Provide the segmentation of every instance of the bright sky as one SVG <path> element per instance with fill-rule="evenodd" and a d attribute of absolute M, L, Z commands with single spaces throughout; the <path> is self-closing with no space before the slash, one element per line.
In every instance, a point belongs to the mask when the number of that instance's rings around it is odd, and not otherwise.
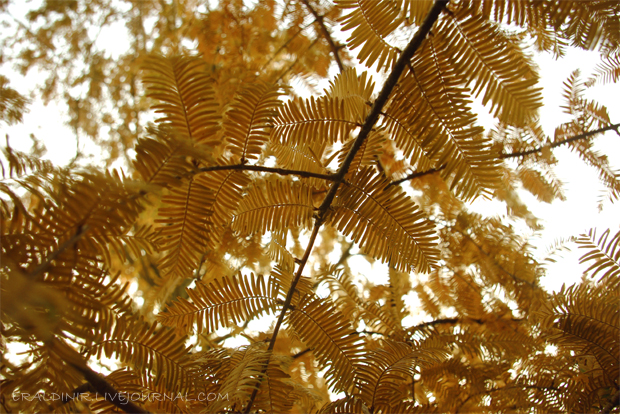
<path fill-rule="evenodd" d="M 592 227 L 600 227 L 599 233 L 610 227 L 615 234 L 620 224 L 620 211 L 617 204 L 605 203 L 602 211 L 598 211 L 598 202 L 603 190 L 594 170 L 586 165 L 565 147 L 554 149 L 554 153 L 560 160 L 555 170 L 559 179 L 566 183 L 565 191 L 567 196 L 567 202 L 555 202 L 551 205 L 539 203 L 527 193 L 522 194 L 522 198 L 542 221 L 546 229 L 530 241 L 537 247 L 537 258 L 544 258 L 548 247 L 556 240 L 580 234 Z M 29 136 L 32 132 L 47 145 L 48 151 L 46 157 L 57 164 L 66 164 L 75 156 L 76 141 L 74 132 L 64 124 L 62 109 L 53 104 L 45 106 L 39 101 L 34 101 L 22 124 L 11 127 L 1 126 L 0 133 L 9 135 L 11 144 L 16 149 L 28 151 L 32 143 Z M 544 107 L 541 112 L 541 123 L 547 134 L 552 136 L 557 125 L 568 120 L 560 108 L 563 83 L 574 69 L 581 69 L 582 79 L 587 79 L 597 62 L 598 53 L 570 49 L 566 58 L 556 62 L 550 55 L 540 55 L 536 59 L 541 69 L 542 83 L 544 90 Z M 557 290 L 564 283 L 570 284 L 579 280 L 583 269 L 577 263 L 580 252 L 563 255 L 563 259 L 548 267 L 548 275 L 542 282 L 548 289 Z M 586 91 L 586 97 L 594 99 L 607 106 L 613 122 L 620 121 L 620 108 L 616 97 L 620 96 L 620 84 L 594 86 Z M 613 166 L 620 169 L 620 137 L 609 131 L 605 136 L 597 140 L 597 148 L 608 155 Z M 23 78 L 2 68 L 0 72 L 8 76 L 12 87 L 23 93 L 28 93 L 30 85 L 42 82 L 42 78 L 34 72 Z M 115 39 L 114 34 L 123 34 L 122 30 L 106 32 L 101 38 L 106 42 L 100 46 L 126 44 L 122 38 Z M 477 202 L 475 207 L 490 214 L 504 214 L 497 204 Z M 81 150 L 96 157 L 98 148 L 83 138 L 80 142 Z M 488 127 L 492 125 L 492 120 L 488 114 L 480 114 L 480 123 Z"/>

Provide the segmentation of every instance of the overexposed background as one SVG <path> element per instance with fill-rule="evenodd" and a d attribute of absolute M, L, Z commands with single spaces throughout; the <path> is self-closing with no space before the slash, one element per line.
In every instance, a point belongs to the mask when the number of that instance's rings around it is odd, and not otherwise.
<path fill-rule="evenodd" d="M 521 196 L 544 226 L 544 230 L 532 235 L 529 242 L 535 247 L 536 258 L 544 260 L 550 246 L 556 241 L 578 235 L 596 226 L 599 234 L 609 227 L 614 234 L 620 226 L 620 209 L 608 201 L 603 203 L 603 208 L 600 212 L 598 206 L 604 187 L 599 181 L 595 170 L 589 167 L 565 146 L 553 150 L 559 161 L 555 170 L 559 179 L 565 183 L 566 202 L 557 201 L 552 204 L 541 203 L 524 191 Z M 9 127 L 0 124 L 0 134 L 10 136 L 11 147 L 26 152 L 32 147 L 31 133 L 44 142 L 49 152 L 44 157 L 59 165 L 67 164 L 75 156 L 77 143 L 75 132 L 63 123 L 67 118 L 63 104 L 52 103 L 46 106 L 35 96 L 22 124 Z M 569 48 L 566 58 L 557 61 L 549 54 L 536 55 L 535 59 L 540 68 L 544 99 L 544 106 L 540 112 L 542 125 L 547 135 L 553 137 L 555 127 L 569 120 L 569 116 L 561 112 L 563 83 L 574 69 L 581 69 L 581 78 L 585 81 L 592 72 L 599 59 L 598 53 Z M 547 265 L 547 276 L 541 281 L 548 290 L 558 290 L 563 283 L 571 284 L 579 280 L 585 267 L 578 264 L 579 251 L 569 243 L 572 252 L 562 254 L 558 261 Z M 587 90 L 585 96 L 607 106 L 613 122 L 620 122 L 620 108 L 616 97 L 620 96 L 620 84 L 595 85 Z M 98 36 L 97 47 L 108 51 L 111 56 L 118 55 L 127 44 L 124 27 L 119 22 L 117 27 L 110 27 Z M 43 82 L 43 76 L 35 71 L 31 71 L 24 77 L 6 67 L 1 67 L 0 72 L 10 79 L 10 85 L 26 96 L 33 90 L 33 86 Z M 612 166 L 620 167 L 620 137 L 613 132 L 607 132 L 604 136 L 596 139 L 596 148 L 609 156 Z M 505 215 L 499 202 L 475 201 L 473 208 L 488 215 Z M 24 22 L 28 10 L 38 7 L 36 0 L 27 4 L 13 4 L 10 9 L 11 15 Z M 92 160 L 97 160 L 98 147 L 84 137 L 79 140 L 80 151 Z M 373 273 L 379 280 L 388 275 L 379 263 L 370 268 L 360 264 L 362 273 Z M 480 107 L 479 123 L 488 128 L 493 127 L 493 119 Z M 327 81 L 319 87 L 327 87 Z"/>

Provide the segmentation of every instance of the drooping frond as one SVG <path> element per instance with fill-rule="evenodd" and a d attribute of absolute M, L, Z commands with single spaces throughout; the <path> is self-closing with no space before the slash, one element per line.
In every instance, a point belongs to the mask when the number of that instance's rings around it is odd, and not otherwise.
<path fill-rule="evenodd" d="M 105 377 L 105 380 L 111 384 L 116 390 L 127 395 L 133 395 L 135 400 L 140 400 L 150 394 L 150 390 L 142 385 L 142 381 L 146 376 L 141 376 L 130 370 L 125 367 L 114 371 Z M 87 401 L 92 401 L 90 407 L 93 411 L 97 411 L 101 410 L 102 412 L 115 410 L 115 406 L 106 400 L 104 395 L 99 395 L 99 393 L 91 391 Z M 182 411 L 173 404 L 167 406 L 170 412 L 178 413 Z M 78 401 L 86 400 L 83 396 L 79 396 Z M 162 386 L 160 391 L 165 391 Z"/>
<path fill-rule="evenodd" d="M 110 242 L 119 242 L 119 237 L 124 237 L 142 209 L 137 190 L 126 184 L 117 173 L 100 174 L 92 173 L 77 173 L 72 176 L 61 174 L 48 177 L 35 175 L 16 179 L 16 183 L 31 194 L 35 202 L 28 212 L 21 203 L 16 203 L 10 214 L 11 219 L 3 230 L 2 254 L 19 264 L 25 272 L 30 272 L 34 279 L 42 278 L 45 273 L 55 273 L 71 278 L 73 268 L 79 269 L 87 274 L 99 275 L 100 271 L 98 255 L 105 256 Z M 80 254 L 75 253 L 79 248 Z"/>
<path fill-rule="evenodd" d="M 271 273 L 271 277 L 278 282 L 280 291 L 283 296 L 286 296 L 294 278 L 294 275 L 291 270 L 287 270 L 280 265 L 274 267 Z M 311 295 L 314 293 L 314 289 L 312 280 L 302 275 L 299 279 L 295 288 L 296 292 L 299 296 L 293 298 L 293 303 L 296 303 L 300 296 Z"/>
<path fill-rule="evenodd" d="M 15 178 L 34 173 L 39 174 L 45 174 L 57 171 L 58 169 L 48 160 L 42 159 L 38 157 L 31 156 L 22 152 L 15 150 L 9 146 L 1 148 L 2 153 L 8 164 L 6 169 L 3 160 L 0 160 L 0 167 L 2 179 Z"/>
<path fill-rule="evenodd" d="M 283 368 L 286 366 L 282 358 L 277 358 L 273 354 L 269 361 L 265 376 L 260 385 L 256 400 L 256 408 L 264 410 L 265 413 L 272 414 L 278 414 L 288 412 L 293 406 L 295 402 L 295 398 L 294 394 L 295 388 L 289 379 L 290 377 Z"/>
<path fill-rule="evenodd" d="M 226 113 L 224 120 L 224 136 L 228 143 L 227 149 L 232 153 L 232 158 L 242 164 L 249 160 L 256 160 L 261 153 L 263 145 L 267 142 L 278 109 L 281 105 L 280 96 L 280 87 L 266 84 L 258 84 L 245 87 L 236 97 L 230 108 Z"/>
<path fill-rule="evenodd" d="M 601 49 L 606 52 L 617 51 L 620 44 L 620 23 L 617 16 L 617 4 L 613 1 L 584 2 L 571 0 L 556 4 L 550 3 L 546 6 L 550 21 L 556 30 L 571 41 L 572 45 L 586 50 Z"/>
<path fill-rule="evenodd" d="M 524 166 L 520 166 L 517 171 L 517 175 L 525 190 L 529 191 L 533 195 L 541 202 L 551 203 L 554 200 L 563 198 L 560 187 L 553 182 L 549 182 L 546 176 L 539 171 Z"/>
<path fill-rule="evenodd" d="M 273 278 L 266 279 L 252 274 L 249 276 L 238 275 L 231 278 L 226 277 L 215 279 L 207 283 L 198 282 L 195 288 L 186 290 L 190 300 L 179 298 L 163 312 L 158 315 L 158 321 L 164 325 L 177 328 L 181 333 L 195 332 L 199 334 L 203 332 L 213 333 L 220 327 L 229 327 L 234 326 L 243 321 L 248 321 L 267 312 L 274 312 L 277 306 L 279 287 Z"/>
<path fill-rule="evenodd" d="M 165 252 L 161 258 L 160 265 L 165 277 L 178 278 L 190 277 L 207 245 L 207 229 L 209 218 L 212 213 L 211 207 L 214 201 L 213 194 L 208 185 L 208 178 L 199 174 L 187 180 L 180 186 L 170 189 L 168 194 L 163 197 L 161 206 L 158 213 L 160 218 L 155 221 L 159 225 L 158 244 L 161 250 Z"/>
<path fill-rule="evenodd" d="M 483 105 L 489 103 L 493 114 L 509 124 L 522 125 L 536 117 L 538 108 L 542 105 L 541 89 L 537 87 L 538 77 L 531 64 L 513 38 L 506 35 L 499 26 L 478 15 L 473 15 L 465 8 L 454 10 L 441 24 L 437 31 L 438 35 L 434 41 L 443 52 L 445 56 L 449 56 L 451 65 L 467 83 L 473 85 L 472 92 L 474 96 L 482 96 Z"/>
<path fill-rule="evenodd" d="M 586 86 L 592 86 L 596 84 L 616 83 L 620 78 L 620 54 L 615 54 L 604 58 L 595 68 L 595 74 L 590 77 L 586 83 Z"/>
<path fill-rule="evenodd" d="M 271 234 L 271 239 L 266 249 L 267 255 L 278 264 L 283 270 L 289 272 L 294 270 L 294 258 L 293 256 L 286 247 L 287 241 L 287 231 L 282 232 L 272 231 Z M 283 285 L 285 284 L 281 283 L 279 284 Z"/>
<path fill-rule="evenodd" d="M 88 355 L 101 359 L 103 355 L 108 358 L 116 357 L 122 362 L 139 369 L 143 369 L 156 377 L 156 383 L 162 382 L 170 390 L 186 390 L 190 388 L 192 379 L 187 366 L 187 360 L 188 352 L 185 346 L 185 337 L 175 335 L 173 331 L 160 327 L 155 323 L 149 326 L 145 322 L 122 317 L 116 319 L 114 327 L 105 332 L 101 338 L 90 346 L 88 350 Z"/>
<path fill-rule="evenodd" d="M 170 58 L 165 58 L 161 56 L 150 56 L 145 63 L 146 74 L 143 80 L 147 87 L 147 96 L 160 101 L 152 107 L 156 112 L 165 115 L 157 122 L 171 127 L 183 137 L 197 143 L 214 143 L 214 135 L 217 130 L 220 119 L 218 112 L 218 106 L 215 99 L 210 77 L 206 74 L 205 62 L 199 58 L 186 56 Z"/>
<path fill-rule="evenodd" d="M 325 151 L 326 143 L 319 140 L 314 140 L 302 145 L 290 145 L 281 143 L 277 141 L 271 141 L 268 145 L 268 153 L 272 153 L 276 158 L 278 162 L 283 168 L 306 171 L 315 173 L 324 174 L 327 172 L 320 158 Z M 306 182 L 311 185 L 319 188 L 325 181 L 317 178 L 306 178 Z"/>
<path fill-rule="evenodd" d="M 265 181 L 255 181 L 253 186 L 248 191 L 241 201 L 233 219 L 233 229 L 244 234 L 264 233 L 271 230 L 282 231 L 293 228 L 309 228 L 314 210 L 312 199 L 312 188 L 302 183 L 295 183 L 291 180 L 277 179 L 273 178 Z"/>
<path fill-rule="evenodd" d="M 361 63 L 371 67 L 376 63 L 379 70 L 384 69 L 390 69 L 398 58 L 400 52 L 398 48 L 389 44 L 386 38 L 399 27 L 404 20 L 404 16 L 394 2 L 382 2 L 378 3 L 372 0 L 337 0 L 336 5 L 342 9 L 353 9 L 350 13 L 340 18 L 344 31 L 353 30 L 347 42 L 348 48 L 353 49 L 362 46 L 357 56 Z"/>
<path fill-rule="evenodd" d="M 618 232 L 608 240 L 611 234 L 608 228 L 596 241 L 596 231 L 592 228 L 587 235 L 583 234 L 575 240 L 580 249 L 586 249 L 589 251 L 580 258 L 580 263 L 587 263 L 591 265 L 585 272 L 594 278 L 597 274 L 601 273 L 599 279 L 603 280 L 611 286 L 617 288 L 620 284 L 620 231 Z"/>
<path fill-rule="evenodd" d="M 572 121 L 563 124 L 556 128 L 554 140 L 555 145 L 567 144 L 573 150 L 588 164 L 596 169 L 602 182 L 607 188 L 609 198 L 612 202 L 620 198 L 620 171 L 614 170 L 610 164 L 607 156 L 593 149 L 593 139 L 597 134 L 586 135 L 581 139 L 573 139 L 593 129 L 607 128 L 611 125 L 610 117 L 606 107 L 594 101 L 585 99 L 583 96 L 585 89 L 583 82 L 579 78 L 579 70 L 575 70 L 564 83 L 563 97 L 567 103 L 561 108 L 573 117 Z"/>
<path fill-rule="evenodd" d="M 379 158 L 384 152 L 384 145 L 387 140 L 385 134 L 380 131 L 373 131 L 365 141 L 357 152 L 351 164 L 349 175 L 351 175 L 363 168 L 366 167 L 377 165 Z M 355 139 L 351 139 L 344 144 L 338 157 L 339 166 L 341 165 L 354 144 Z"/>
<path fill-rule="evenodd" d="M 392 338 L 404 338 L 404 332 L 400 323 L 400 320 L 373 301 L 369 301 L 362 297 L 356 285 L 350 272 L 342 269 L 331 269 L 326 270 L 324 275 L 319 276 L 320 282 L 326 285 L 330 290 L 332 299 L 340 312 L 349 320 L 353 323 L 361 319 L 374 332 L 388 336 Z"/>
<path fill-rule="evenodd" d="M 431 0 L 405 0 L 402 4 L 402 14 L 407 17 L 407 21 L 417 25 L 421 25 L 425 17 L 426 17 L 434 2 Z"/>
<path fill-rule="evenodd" d="M 210 171 L 204 173 L 205 181 L 205 185 L 213 192 L 213 214 L 210 220 L 210 226 L 216 229 L 213 236 L 217 237 L 221 227 L 230 222 L 239 204 L 243 197 L 243 193 L 251 181 L 247 174 L 243 171 L 235 170 Z"/>
<path fill-rule="evenodd" d="M 469 108 L 470 101 L 469 90 L 462 86 L 463 79 L 450 62 L 450 55 L 435 47 L 435 42 L 429 42 L 419 55 L 415 57 L 408 73 L 401 81 L 401 87 L 390 104 L 386 120 L 391 130 L 395 131 L 396 144 L 404 151 L 406 156 L 411 156 L 410 163 L 423 170 L 433 167 L 445 166 L 442 171 L 442 175 L 450 180 L 452 188 L 461 196 L 467 199 L 486 193 L 497 186 L 499 177 L 499 163 L 491 154 L 490 140 L 483 135 L 483 128 L 475 125 L 476 117 Z"/>
<path fill-rule="evenodd" d="M 390 412 L 399 402 L 408 398 L 407 392 L 403 395 L 403 385 L 409 383 L 415 374 L 420 372 L 422 368 L 439 362 L 447 353 L 444 347 L 439 346 L 440 340 L 433 344 L 417 344 L 412 345 L 400 342 L 385 341 L 382 347 L 375 350 L 366 357 L 357 372 L 355 381 L 361 392 L 361 397 L 372 412 L 379 410 L 383 412 Z"/>
<path fill-rule="evenodd" d="M 422 170 L 428 170 L 435 164 L 422 146 L 424 135 L 424 130 L 422 130 L 412 121 L 418 117 L 414 113 L 420 105 L 415 105 L 413 97 L 409 96 L 411 91 L 408 87 L 406 91 L 402 91 L 398 87 L 393 98 L 393 103 L 390 103 L 386 109 L 383 120 L 383 124 L 387 131 L 391 134 L 391 138 L 413 166 Z"/>
<path fill-rule="evenodd" d="M 230 359 L 230 370 L 219 388 L 218 393 L 227 397 L 215 401 L 209 407 L 209 412 L 221 412 L 225 407 L 242 408 L 246 404 L 254 390 L 260 386 L 261 380 L 264 377 L 263 370 L 269 362 L 269 353 L 255 346 L 253 347 L 249 346 L 235 350 Z"/>
<path fill-rule="evenodd" d="M 433 226 L 426 218 L 423 213 L 401 189 L 390 185 L 388 181 L 367 168 L 361 171 L 340 189 L 333 204 L 334 211 L 328 220 L 331 224 L 346 235 L 351 235 L 354 241 L 359 244 L 366 253 L 391 265 L 402 272 L 414 268 L 421 272 L 427 272 L 435 265 L 438 255 L 435 232 Z"/>
<path fill-rule="evenodd" d="M 367 407 L 362 399 L 357 395 L 354 394 L 349 396 L 342 399 L 337 400 L 323 406 L 319 412 L 319 414 L 365 414 L 369 412 Z"/>
<path fill-rule="evenodd" d="M 553 295 L 548 305 L 544 306 L 538 313 L 541 317 L 541 324 L 545 338 L 581 356 L 589 356 L 593 358 L 592 365 L 593 374 L 587 381 L 600 379 L 609 387 L 620 375 L 620 313 L 620 296 L 617 289 L 611 289 L 606 285 L 594 286 L 585 283 L 580 285 L 574 285 Z"/>
<path fill-rule="evenodd" d="M 154 238 L 154 234 L 149 226 L 144 226 L 131 231 L 131 234 L 125 234 L 121 236 L 110 238 L 108 245 L 108 249 L 103 252 L 104 261 L 109 265 L 111 261 L 109 253 L 113 253 L 123 262 L 127 260 L 130 252 L 135 259 L 143 255 L 141 254 L 153 254 L 156 250 L 156 246 L 153 240 Z"/>
<path fill-rule="evenodd" d="M 147 129 L 154 138 L 147 138 L 139 139 L 135 149 L 136 153 L 136 159 L 133 166 L 140 174 L 146 183 L 167 187 L 181 185 L 181 179 L 195 168 L 189 160 L 190 157 L 199 160 L 210 160 L 210 154 L 196 147 L 193 143 L 174 134 L 172 130 L 160 127 Z"/>
<path fill-rule="evenodd" d="M 344 141 L 348 139 L 351 131 L 359 125 L 356 120 L 360 115 L 353 113 L 349 113 L 344 99 L 325 97 L 316 98 L 313 97 L 307 100 L 292 100 L 282 107 L 278 116 L 275 120 L 275 124 L 272 135 L 271 140 L 294 146 L 306 145 L 316 142 L 331 144 L 337 141 Z M 358 109 L 355 105 L 349 109 Z"/>
<path fill-rule="evenodd" d="M 355 68 L 351 68 L 339 74 L 333 81 L 330 81 L 330 87 L 326 92 L 328 96 L 344 100 L 345 109 L 346 113 L 356 116 L 355 121 L 361 123 L 364 121 L 370 109 L 370 103 L 374 88 L 374 83 L 365 71 L 359 77 Z"/>
<path fill-rule="evenodd" d="M 313 351 L 322 367 L 327 368 L 325 376 L 329 386 L 338 391 L 347 391 L 352 384 L 356 369 L 362 354 L 362 342 L 356 333 L 329 301 L 306 295 L 289 314 L 289 323 L 301 340 L 307 344 Z"/>

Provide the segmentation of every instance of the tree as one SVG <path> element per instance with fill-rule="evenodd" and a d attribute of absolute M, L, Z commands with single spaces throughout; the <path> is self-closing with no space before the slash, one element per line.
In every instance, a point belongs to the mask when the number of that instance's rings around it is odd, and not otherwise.
<path fill-rule="evenodd" d="M 549 295 L 538 284 L 544 268 L 534 260 L 528 241 L 511 226 L 509 219 L 539 226 L 518 195 L 520 186 L 546 203 L 563 196 L 560 183 L 553 177 L 553 148 L 568 144 L 598 171 L 612 202 L 620 195 L 618 173 L 592 147 L 595 136 L 617 129 L 604 107 L 582 97 L 587 84 L 618 81 L 618 6 L 616 2 L 480 1 L 339 2 L 335 5 L 304 0 L 250 5 L 228 0 L 198 18 L 189 2 L 131 3 L 129 25 L 138 28 L 152 15 L 160 37 L 150 38 L 136 28 L 134 37 L 145 93 L 159 117 L 142 132 L 136 125 L 122 142 L 128 149 L 136 137 L 132 174 L 72 164 L 61 168 L 6 146 L 2 183 L 2 347 L 22 343 L 29 348 L 19 364 L 3 357 L 2 406 L 5 412 L 119 410 L 127 412 L 340 412 L 359 413 L 543 411 L 617 412 L 620 398 L 620 293 L 620 233 L 586 234 L 577 238 L 590 265 L 582 283 Z M 527 46 L 559 55 L 567 45 L 600 50 L 599 72 L 583 84 L 577 71 L 565 83 L 566 110 L 574 119 L 558 127 L 554 139 L 545 137 L 536 119 L 543 98 Z M 87 38 L 73 27 L 75 16 L 94 19 L 115 15 L 115 4 L 48 2 L 30 17 L 48 17 L 80 53 Z M 325 92 L 305 100 L 294 96 L 290 81 L 327 75 L 328 52 L 340 70 Z M 388 264 L 387 284 L 356 277 L 349 260 L 356 255 Z M 507 205 L 510 219 L 488 218 L 468 210 L 467 202 L 479 196 L 499 200 Z M 19 121 L 26 101 L 3 81 L 0 120 Z M 498 127 L 486 134 L 469 106 L 474 97 L 482 101 L 498 120 Z M 58 32 L 37 31 L 38 46 L 30 55 L 50 56 Z M 124 77 L 122 68 L 115 71 L 119 88 L 131 88 L 134 102 L 142 102 L 131 67 Z M 410 327 L 402 322 L 409 312 L 404 298 L 414 292 L 423 322 Z M 387 76 L 378 88 L 367 73 L 350 67 L 354 48 L 361 63 Z M 337 20 L 351 33 L 345 47 L 334 35 Z M 250 345 L 233 348 L 222 345 L 232 337 L 245 337 Z M 250 323 L 270 317 L 274 323 L 260 331 Z M 112 98 L 123 120 L 128 100 Z M 198 40 L 197 53 L 183 47 L 186 38 Z M 104 356 L 117 362 L 111 371 L 98 363 Z M 395 45 L 405 34 L 411 37 L 405 47 Z M 81 80 L 97 82 L 91 69 Z"/>

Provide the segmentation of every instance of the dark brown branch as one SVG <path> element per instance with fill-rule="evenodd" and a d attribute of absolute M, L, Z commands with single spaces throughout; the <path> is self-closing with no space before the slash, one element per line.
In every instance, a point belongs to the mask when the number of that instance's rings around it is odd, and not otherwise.
<path fill-rule="evenodd" d="M 105 400 L 129 414 L 150 414 L 148 411 L 130 401 L 126 396 L 118 391 L 103 377 L 88 366 L 81 355 L 76 351 L 63 343 L 53 339 L 44 341 L 46 345 L 64 358 L 66 363 L 82 374 L 88 383 L 92 386 L 92 390 L 85 385 L 81 386 L 76 389 L 80 394 L 84 392 L 93 390 L 105 399 Z"/>
<path fill-rule="evenodd" d="M 298 267 L 297 271 L 289 289 L 284 303 L 274 328 L 274 331 L 270 340 L 268 348 L 268 352 L 271 352 L 274 348 L 278 333 L 286 313 L 290 307 L 292 299 L 294 295 L 296 286 L 300 279 L 305 266 L 313 249 L 314 243 L 322 224 L 322 220 L 317 218 L 307 247 Z M 258 387 L 253 389 L 253 391 L 244 413 L 248 414 L 250 411 L 258 392 Z M 268 366 L 268 362 L 263 369 L 261 377 L 266 373 Z"/>
<path fill-rule="evenodd" d="M 296 359 L 306 354 L 307 353 L 311 352 L 311 350 L 312 349 L 308 348 L 295 354 L 291 356 L 292 359 Z"/>
<path fill-rule="evenodd" d="M 335 174 L 325 174 L 317 173 L 301 170 L 291 170 L 282 168 L 268 167 L 255 165 L 239 164 L 235 164 L 233 165 L 226 165 L 214 166 L 199 168 L 198 172 L 220 171 L 227 170 L 235 170 L 250 171 L 274 173 L 281 175 L 294 175 L 306 178 L 317 178 L 332 181 L 336 180 Z"/>
<path fill-rule="evenodd" d="M 609 414 L 614 408 L 620 405 L 620 390 L 618 390 L 615 395 L 609 403 L 605 406 L 601 412 L 601 413 L 605 414 Z"/>
<path fill-rule="evenodd" d="M 507 154 L 501 154 L 499 158 L 504 159 L 525 156 L 533 154 L 541 151 L 546 148 L 554 148 L 568 143 L 587 138 L 594 135 L 612 130 L 613 130 L 620 135 L 620 123 L 616 124 L 613 124 L 606 127 L 590 131 L 562 140 L 552 143 L 548 145 L 541 146 L 530 150 L 522 151 L 515 152 Z"/>
<path fill-rule="evenodd" d="M 70 363 L 70 365 L 80 372 L 97 393 L 105 398 L 105 400 L 129 414 L 149 414 L 149 412 L 135 404 L 120 393 L 100 375 L 84 364 L 78 364 Z"/>
<path fill-rule="evenodd" d="M 288 292 L 277 321 L 267 351 L 273 351 L 278 333 L 286 313 L 290 309 L 293 296 L 297 285 L 312 251 L 319 231 L 327 217 L 327 214 L 339 187 L 348 172 L 356 154 L 360 149 L 376 123 L 383 108 L 387 102 L 404 69 L 420 46 L 449 0 L 436 0 L 421 26 L 395 64 L 372 107 L 357 137 L 338 171 L 333 177 L 334 182 L 318 210 L 315 219 L 314 227 L 304 254 Z M 259 389 L 255 388 L 244 411 L 249 414 Z M 262 373 L 266 372 L 266 365 Z"/>
<path fill-rule="evenodd" d="M 86 232 L 88 229 L 88 225 L 78 227 L 75 234 L 71 238 L 67 240 L 59 246 L 57 250 L 53 252 L 47 257 L 46 257 L 45 261 L 27 275 L 30 279 L 34 279 L 44 272 L 50 266 L 52 261 L 56 259 L 60 254 L 68 248 L 73 246 Z"/>
<path fill-rule="evenodd" d="M 345 68 L 341 60 L 338 52 L 340 48 L 336 45 L 331 35 L 324 22 L 324 16 L 319 15 L 317 11 L 311 6 L 308 0 L 300 0 L 306 7 L 314 17 L 316 21 L 319 25 L 322 33 L 329 45 L 333 54 L 337 64 L 340 72 L 343 72 Z"/>
<path fill-rule="evenodd" d="M 438 172 L 446 168 L 446 164 L 443 164 L 443 165 L 437 168 L 432 168 L 428 170 L 424 171 L 417 171 L 412 173 L 401 179 L 397 180 L 394 181 L 389 184 L 389 186 L 398 185 L 406 181 L 407 181 L 420 177 Z"/>
<path fill-rule="evenodd" d="M 416 330 L 425 328 L 431 326 L 446 324 L 454 324 L 472 322 L 481 325 L 486 322 L 480 319 L 470 318 L 441 318 L 443 319 L 438 319 L 427 322 L 421 323 L 411 327 L 407 330 Z M 511 321 L 515 322 L 519 322 L 524 320 L 521 318 L 511 318 Z"/>

